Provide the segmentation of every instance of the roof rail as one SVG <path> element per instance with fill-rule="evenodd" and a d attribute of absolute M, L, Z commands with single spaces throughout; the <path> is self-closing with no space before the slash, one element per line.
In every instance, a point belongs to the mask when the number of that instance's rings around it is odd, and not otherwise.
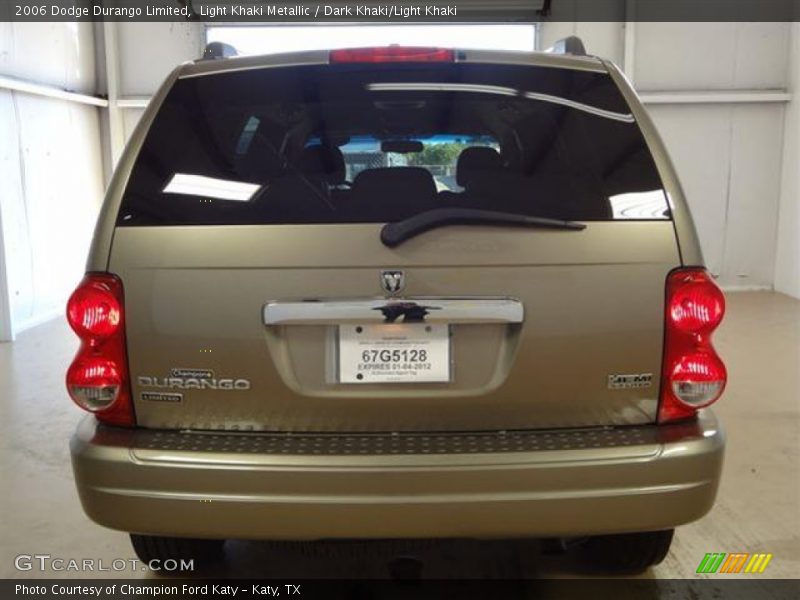
<path fill-rule="evenodd" d="M 221 42 L 212 42 L 207 44 L 204 50 L 201 60 L 212 60 L 237 56 L 238 52 L 234 46 Z"/>
<path fill-rule="evenodd" d="M 583 41 L 578 36 L 570 36 L 557 41 L 551 48 L 550 48 L 545 52 L 556 54 L 567 54 L 579 56 L 586 56 L 586 50 Z"/>

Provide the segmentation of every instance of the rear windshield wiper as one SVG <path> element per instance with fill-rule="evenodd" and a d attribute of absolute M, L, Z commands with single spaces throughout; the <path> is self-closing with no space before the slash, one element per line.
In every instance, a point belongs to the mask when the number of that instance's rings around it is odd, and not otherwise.
<path fill-rule="evenodd" d="M 488 225 L 526 227 L 551 229 L 574 230 L 578 231 L 586 228 L 585 224 L 579 222 L 553 219 L 504 212 L 458 208 L 442 208 L 423 212 L 401 221 L 386 224 L 381 230 L 380 238 L 383 244 L 389 247 L 394 247 L 411 238 L 435 228 L 452 225 Z"/>

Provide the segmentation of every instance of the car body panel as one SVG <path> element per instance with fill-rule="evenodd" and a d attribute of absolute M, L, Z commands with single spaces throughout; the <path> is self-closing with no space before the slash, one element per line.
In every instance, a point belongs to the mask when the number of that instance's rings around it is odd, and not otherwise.
<path fill-rule="evenodd" d="M 138 424 L 148 427 L 319 431 L 464 430 L 640 424 L 655 420 L 662 346 L 663 280 L 679 259 L 670 221 L 592 223 L 582 232 L 453 227 L 432 231 L 392 250 L 382 245 L 374 224 L 339 225 L 168 227 L 119 228 L 110 267 L 125 281 L 128 352 Z M 454 379 L 450 384 L 392 384 L 352 385 L 337 383 L 329 365 L 337 333 L 335 324 L 266 326 L 261 313 L 268 302 L 311 299 L 322 302 L 382 296 L 379 275 L 384 268 L 402 268 L 407 280 L 404 297 L 508 297 L 520 299 L 526 314 L 524 323 L 452 324 Z M 174 389 L 167 385 L 141 386 L 140 377 L 168 378 L 172 369 L 210 370 L 219 378 L 243 379 L 251 383 L 248 390 Z M 653 377 L 649 386 L 629 389 L 609 389 L 609 375 L 647 372 Z M 152 392 L 181 393 L 181 401 L 165 402 L 146 400 Z"/>
<path fill-rule="evenodd" d="M 680 425 L 620 428 L 610 431 L 584 430 L 490 435 L 422 436 L 301 436 L 191 433 L 117 429 L 100 426 L 87 416 L 71 441 L 73 465 L 84 510 L 97 524 L 143 534 L 220 538 L 281 539 L 459 537 L 506 538 L 585 535 L 668 529 L 703 516 L 714 503 L 722 463 L 724 435 L 712 414 L 705 410 L 699 421 Z"/>

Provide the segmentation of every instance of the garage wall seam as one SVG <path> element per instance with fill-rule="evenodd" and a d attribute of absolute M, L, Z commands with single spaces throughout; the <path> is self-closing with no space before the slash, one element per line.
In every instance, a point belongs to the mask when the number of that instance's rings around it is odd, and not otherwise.
<path fill-rule="evenodd" d="M 724 276 L 727 266 L 727 258 L 730 222 L 731 186 L 733 174 L 733 164 L 734 122 L 734 116 L 735 108 L 731 107 L 729 111 L 728 136 L 728 147 L 729 155 L 726 165 L 727 169 L 725 185 L 725 203 L 723 217 L 724 224 L 722 234 L 722 251 L 720 257 L 719 271 L 716 275 L 724 280 Z"/>
<path fill-rule="evenodd" d="M 3 227 L 2 208 L 2 202 L 0 202 L 0 342 L 7 342 L 14 341 L 15 335 L 11 319 L 10 304 L 11 301 L 7 279 L 5 244 L 5 239 Z"/>
<path fill-rule="evenodd" d="M 25 235 L 30 240 L 31 232 L 30 220 L 28 200 L 26 161 L 22 136 L 22 123 L 20 115 L 16 92 L 11 92 L 11 97 L 14 114 L 14 121 L 16 137 L 17 139 L 19 172 L 21 197 L 24 219 Z M 30 271 L 31 274 L 35 273 L 35 260 L 31 249 L 28 253 L 27 257 Z M 36 286 L 32 286 L 31 293 L 31 306 L 36 306 Z"/>

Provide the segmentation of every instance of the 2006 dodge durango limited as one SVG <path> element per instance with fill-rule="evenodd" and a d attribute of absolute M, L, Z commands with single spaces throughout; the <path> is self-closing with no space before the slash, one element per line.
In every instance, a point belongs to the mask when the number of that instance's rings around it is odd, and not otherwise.
<path fill-rule="evenodd" d="M 75 479 L 85 512 L 100 525 L 128 532 L 141 559 L 216 556 L 228 538 L 279 540 L 464 538 L 548 538 L 581 540 L 586 555 L 611 570 L 639 571 L 665 558 L 676 526 L 701 518 L 713 505 L 722 466 L 724 435 L 708 406 L 721 396 L 728 375 L 711 342 L 724 313 L 724 297 L 706 270 L 684 194 L 654 126 L 623 74 L 606 60 L 575 53 L 505 53 L 396 46 L 201 60 L 177 67 L 150 103 L 116 169 L 96 229 L 85 278 L 68 301 L 68 319 L 82 344 L 66 376 L 69 395 L 88 413 L 70 442 Z"/>

